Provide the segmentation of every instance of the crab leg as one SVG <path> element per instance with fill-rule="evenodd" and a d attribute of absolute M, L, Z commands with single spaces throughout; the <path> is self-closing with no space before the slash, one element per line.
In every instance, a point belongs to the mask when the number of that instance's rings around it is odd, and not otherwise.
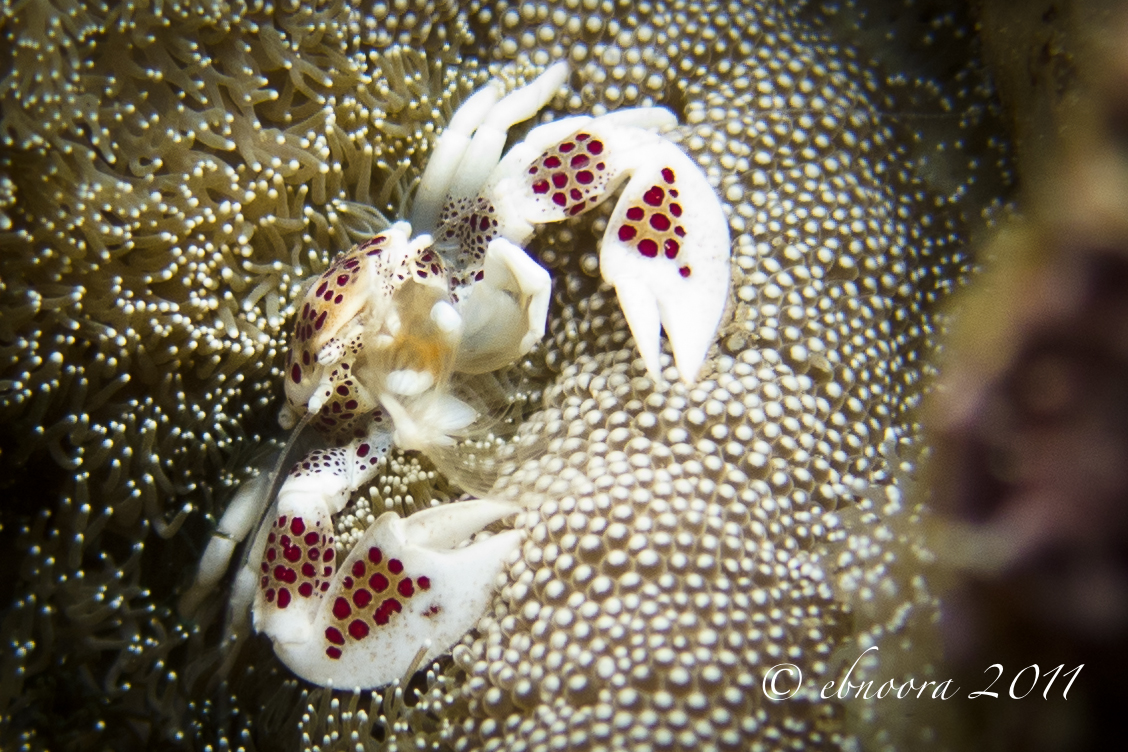
<path fill-rule="evenodd" d="M 505 238 L 496 238 L 488 245 L 481 282 L 470 289 L 469 296 L 459 302 L 464 324 L 463 337 L 455 365 L 456 370 L 467 373 L 484 373 L 508 364 L 528 352 L 544 335 L 552 280 L 547 271 L 533 260 L 520 248 Z"/>
<path fill-rule="evenodd" d="M 195 581 L 181 599 L 179 610 L 184 614 L 193 614 L 203 600 L 213 593 L 213 589 L 227 571 L 234 549 L 249 533 L 268 502 L 266 498 L 271 479 L 270 474 L 264 472 L 244 482 L 233 496 L 210 539 L 200 560 Z"/>
<path fill-rule="evenodd" d="M 566 63 L 560 62 L 551 66 L 531 83 L 510 93 L 490 109 L 484 121 L 477 129 L 464 157 L 458 166 L 457 174 L 450 187 L 448 200 L 474 196 L 498 163 L 510 128 L 514 125 L 532 117 L 545 106 L 568 77 L 568 69 Z"/>
<path fill-rule="evenodd" d="M 471 137 L 497 103 L 501 93 L 500 85 L 492 82 L 468 98 L 457 110 L 438 140 L 424 172 L 415 197 L 410 222 L 417 231 L 430 233 L 435 229 L 441 208 L 465 153 L 471 142 Z"/>

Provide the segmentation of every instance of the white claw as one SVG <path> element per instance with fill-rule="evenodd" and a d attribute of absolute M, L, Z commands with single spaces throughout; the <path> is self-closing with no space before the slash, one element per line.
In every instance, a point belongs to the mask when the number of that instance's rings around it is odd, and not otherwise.
<path fill-rule="evenodd" d="M 601 265 L 605 279 L 619 280 L 614 283 L 618 300 L 648 373 L 655 379 L 660 378 L 660 337 L 661 323 L 658 302 L 650 288 L 641 280 L 632 274 L 629 267 L 621 273 L 614 258 L 605 258 Z"/>
<path fill-rule="evenodd" d="M 402 676 L 422 649 L 427 660 L 445 651 L 475 625 L 490 600 L 496 580 L 508 558 L 523 540 L 524 531 L 510 530 L 456 549 L 452 547 L 483 526 L 518 511 L 516 505 L 487 501 L 453 503 L 402 519 L 393 512 L 384 513 L 367 531 L 340 567 L 349 577 L 337 580 L 322 601 L 315 618 L 303 624 L 293 623 L 270 634 L 278 657 L 297 674 L 317 684 L 364 688 L 380 686 Z"/>
<path fill-rule="evenodd" d="M 451 548 L 493 522 L 523 511 L 523 507 L 511 502 L 480 499 L 431 507 L 411 515 L 403 521 L 403 528 L 406 539 L 414 545 L 430 548 Z"/>
<path fill-rule="evenodd" d="M 636 165 L 611 217 L 599 251 L 602 277 L 615 287 L 623 310 L 651 377 L 660 379 L 658 322 L 669 337 L 680 378 L 689 385 L 695 382 L 720 323 L 728 298 L 730 282 L 730 239 L 728 223 L 715 192 L 696 163 L 671 142 L 660 139 L 645 156 L 637 151 L 629 155 Z"/>

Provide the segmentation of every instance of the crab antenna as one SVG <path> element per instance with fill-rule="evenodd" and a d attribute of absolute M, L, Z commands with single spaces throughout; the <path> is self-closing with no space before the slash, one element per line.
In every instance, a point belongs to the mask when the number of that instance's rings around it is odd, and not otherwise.
<path fill-rule="evenodd" d="M 292 431 L 271 472 L 271 481 L 267 493 L 267 499 L 252 530 L 259 530 L 273 506 L 278 493 L 284 482 L 286 473 L 284 471 L 288 466 L 298 440 L 306 427 L 314 417 L 315 412 L 307 411 Z M 241 565 L 245 566 L 254 547 L 253 544 L 246 546 L 242 559 Z"/>

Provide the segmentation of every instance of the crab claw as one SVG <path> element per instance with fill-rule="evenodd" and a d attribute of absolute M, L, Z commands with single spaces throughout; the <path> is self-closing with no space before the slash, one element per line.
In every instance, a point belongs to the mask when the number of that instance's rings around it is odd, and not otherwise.
<path fill-rule="evenodd" d="M 515 242 L 524 242 L 537 224 L 559 221 L 588 212 L 613 196 L 620 185 L 627 180 L 599 248 L 603 280 L 613 285 L 649 374 L 660 379 L 660 330 L 666 329 L 680 376 L 687 383 L 695 382 L 728 300 L 730 243 L 728 223 L 716 194 L 701 169 L 677 145 L 651 130 L 677 124 L 674 115 L 661 107 L 619 111 L 592 120 L 569 119 L 539 126 L 503 160 L 483 193 L 497 209 L 501 234 Z"/>
<path fill-rule="evenodd" d="M 280 490 L 269 526 L 264 524 L 255 540 L 251 558 L 259 567 L 253 610 L 255 629 L 272 635 L 304 630 L 320 608 L 337 570 L 333 517 L 345 506 L 351 493 L 375 474 L 380 458 L 387 454 L 391 445 L 391 433 L 376 429 L 367 437 L 355 441 L 344 447 L 314 450 L 293 466 Z"/>
<path fill-rule="evenodd" d="M 600 249 L 600 266 L 604 280 L 613 285 L 648 372 L 656 378 L 660 375 L 659 346 L 659 323 L 669 337 L 678 372 L 683 382 L 694 383 L 717 331 L 727 302 L 730 282 L 730 238 L 728 224 L 718 198 L 699 167 L 673 143 L 663 140 L 653 145 L 650 159 L 634 171 L 611 216 Z"/>
<path fill-rule="evenodd" d="M 547 271 L 533 260 L 525 251 L 504 237 L 493 239 L 488 245 L 484 262 L 484 279 L 470 290 L 459 303 L 465 318 L 465 329 L 455 365 L 456 370 L 466 373 L 485 373 L 511 363 L 526 353 L 544 336 L 551 288 L 551 279 Z"/>
<path fill-rule="evenodd" d="M 497 579 L 507 558 L 520 545 L 525 532 L 512 529 L 460 548 L 451 548 L 487 525 L 521 510 L 517 505 L 487 500 L 474 500 L 433 507 L 404 519 L 389 511 L 375 521 L 341 565 L 340 574 L 313 620 L 288 631 L 271 633 L 276 655 L 300 677 L 323 686 L 366 688 L 382 686 L 404 675 L 421 649 L 427 661 L 446 651 L 475 625 L 489 603 Z"/>

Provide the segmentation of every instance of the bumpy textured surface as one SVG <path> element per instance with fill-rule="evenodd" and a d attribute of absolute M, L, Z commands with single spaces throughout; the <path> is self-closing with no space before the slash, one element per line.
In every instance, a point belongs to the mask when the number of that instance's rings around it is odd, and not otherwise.
<path fill-rule="evenodd" d="M 815 748 L 849 744 L 852 737 L 898 739 L 900 718 L 829 702 L 766 702 L 759 685 L 764 669 L 787 661 L 804 667 L 809 686 L 837 670 L 837 653 L 863 645 L 904 646 L 935 606 L 914 554 L 915 518 L 899 499 L 915 451 L 912 411 L 926 388 L 937 326 L 929 308 L 963 278 L 964 219 L 992 200 L 998 145 L 984 136 L 985 108 L 963 19 L 927 12 L 927 38 L 953 55 L 960 74 L 889 60 L 886 80 L 833 40 L 853 28 L 852 16 L 810 17 L 787 3 L 441 2 L 395 3 L 5 4 L 0 181 L 0 381 L 7 609 L 0 672 L 0 736 L 10 748 L 366 749 L 431 744 L 453 749 L 710 748 Z M 599 284 L 595 248 L 606 219 L 585 217 L 542 233 L 531 249 L 555 277 L 547 341 L 507 373 L 468 385 L 493 428 L 439 463 L 467 486 L 483 457 L 503 468 L 495 493 L 543 503 L 518 522 L 530 535 L 477 634 L 403 686 L 360 695 L 303 686 L 280 667 L 261 637 L 219 654 L 224 593 L 189 616 L 175 610 L 216 515 L 276 431 L 287 335 L 306 281 L 325 271 L 332 257 L 402 215 L 437 132 L 463 97 L 495 73 L 517 86 L 554 58 L 572 62 L 571 94 L 555 100 L 546 117 L 662 103 L 686 125 L 676 134 L 725 201 L 734 238 L 732 311 L 695 387 L 649 381 L 611 291 Z M 337 520 L 341 547 L 385 508 L 407 511 L 458 495 L 428 460 L 393 454 L 385 475 Z M 936 93 L 959 114 L 915 125 L 880 113 L 915 110 L 918 91 Z M 897 32 L 919 38 L 922 27 L 904 21 Z"/>

